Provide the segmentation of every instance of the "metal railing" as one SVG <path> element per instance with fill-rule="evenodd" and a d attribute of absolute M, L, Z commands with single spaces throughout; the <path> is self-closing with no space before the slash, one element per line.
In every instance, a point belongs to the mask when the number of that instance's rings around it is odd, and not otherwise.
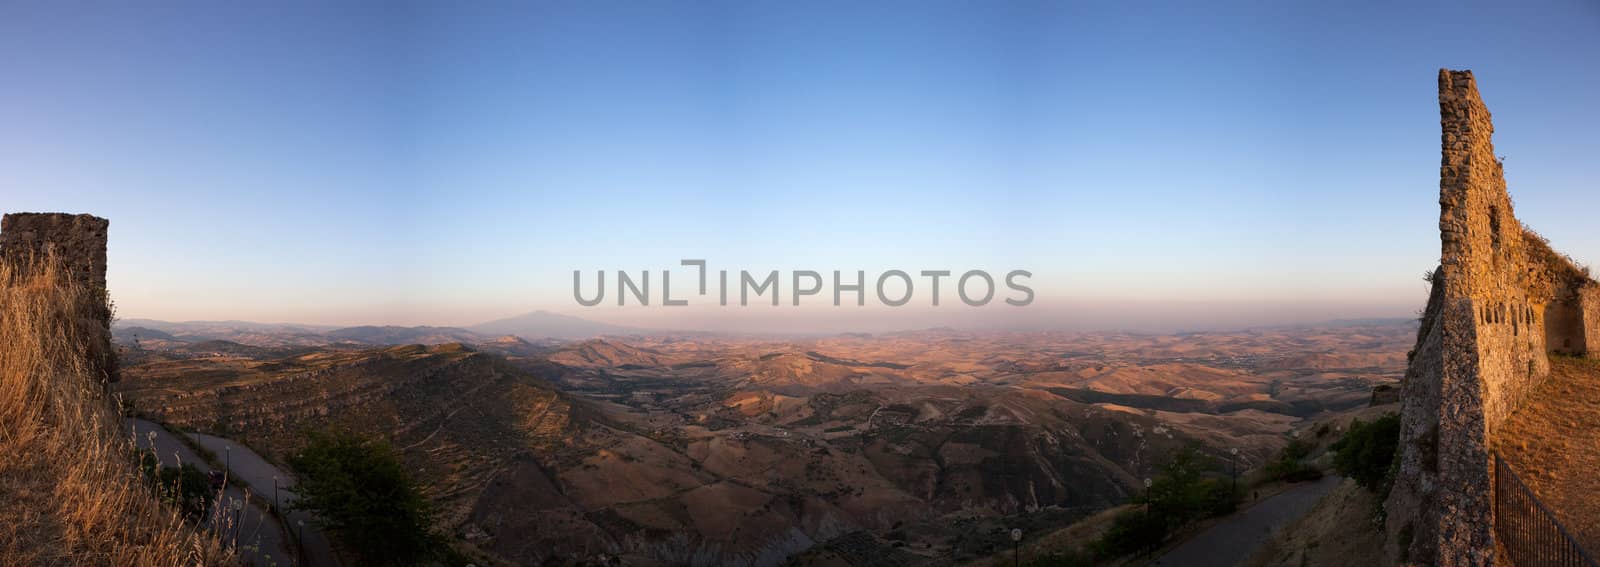
<path fill-rule="evenodd" d="M 1500 455 L 1495 454 L 1494 527 L 1496 535 L 1512 564 L 1517 567 L 1600 567 L 1592 557 L 1561 524 L 1551 512 L 1517 476 L 1510 466 Z"/>

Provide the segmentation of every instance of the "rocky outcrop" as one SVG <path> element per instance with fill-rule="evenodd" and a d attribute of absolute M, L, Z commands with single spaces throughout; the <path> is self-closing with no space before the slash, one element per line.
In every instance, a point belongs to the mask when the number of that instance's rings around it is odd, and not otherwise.
<path fill-rule="evenodd" d="M 1501 164 L 1493 151 L 1491 118 L 1470 71 L 1441 70 L 1438 78 L 1441 121 L 1440 217 L 1441 257 L 1417 342 L 1402 387 L 1401 440 L 1395 484 L 1386 504 L 1391 557 L 1407 562 L 1445 567 L 1489 565 L 1493 563 L 1491 435 L 1550 372 L 1548 352 L 1591 353 L 1589 335 L 1600 335 L 1594 280 L 1515 219 Z"/>

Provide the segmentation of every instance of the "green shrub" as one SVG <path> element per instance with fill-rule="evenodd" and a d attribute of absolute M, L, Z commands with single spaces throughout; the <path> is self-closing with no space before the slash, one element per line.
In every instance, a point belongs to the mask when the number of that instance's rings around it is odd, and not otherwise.
<path fill-rule="evenodd" d="M 1199 451 L 1194 445 L 1177 452 L 1159 468 L 1148 490 L 1136 502 L 1144 505 L 1116 516 L 1107 532 L 1089 548 L 1101 557 L 1111 558 L 1157 548 L 1171 533 L 1202 519 L 1229 514 L 1236 510 L 1240 499 L 1231 478 L 1213 476 L 1217 471 L 1217 461 Z"/>
<path fill-rule="evenodd" d="M 139 455 L 139 463 L 145 478 L 162 500 L 173 504 L 187 516 L 193 519 L 201 518 L 209 508 L 211 501 L 215 495 L 206 476 L 193 464 L 185 463 L 180 467 L 160 467 L 156 456 L 151 450 L 142 450 Z"/>
<path fill-rule="evenodd" d="M 1315 448 L 1315 444 L 1299 439 L 1294 439 L 1280 451 L 1278 457 L 1265 466 L 1265 480 L 1271 481 L 1298 482 L 1316 481 L 1323 476 L 1323 472 L 1315 466 L 1302 462 Z"/>
<path fill-rule="evenodd" d="M 1177 452 L 1169 461 L 1160 468 L 1146 496 L 1154 513 L 1165 520 L 1173 528 L 1180 527 L 1197 520 L 1229 513 L 1235 509 L 1237 502 L 1232 483 L 1228 479 L 1208 478 L 1205 474 L 1217 470 L 1216 461 L 1191 446 Z"/>
<path fill-rule="evenodd" d="M 297 508 L 315 512 L 322 527 L 337 537 L 366 563 L 387 565 L 412 564 L 443 551 L 442 538 L 432 530 L 432 510 L 394 451 L 385 441 L 366 439 L 344 431 L 311 432 L 306 447 L 289 458 L 289 463 L 299 475 Z"/>
<path fill-rule="evenodd" d="M 1206 486 L 1204 490 L 1205 498 L 1203 505 L 1203 517 L 1217 517 L 1231 514 L 1237 510 L 1240 498 L 1234 483 L 1228 480 L 1216 479 L 1212 478 L 1205 481 Z"/>
<path fill-rule="evenodd" d="M 1093 548 L 1100 556 L 1115 557 L 1143 552 L 1158 547 L 1166 538 L 1169 531 L 1167 522 L 1153 513 L 1147 513 L 1145 509 L 1135 509 L 1118 514 L 1113 520 L 1112 526 L 1093 544 Z"/>
<path fill-rule="evenodd" d="M 1397 450 L 1400 425 L 1398 415 L 1390 413 L 1370 423 L 1354 420 L 1346 434 L 1331 447 L 1336 451 L 1334 463 L 1340 473 L 1355 480 L 1360 486 L 1379 493 L 1386 492 L 1384 488 L 1386 477 Z"/>
<path fill-rule="evenodd" d="M 1083 550 L 1054 551 L 1046 555 L 1033 557 L 1022 563 L 1028 567 L 1089 567 L 1095 564 L 1094 554 Z"/>

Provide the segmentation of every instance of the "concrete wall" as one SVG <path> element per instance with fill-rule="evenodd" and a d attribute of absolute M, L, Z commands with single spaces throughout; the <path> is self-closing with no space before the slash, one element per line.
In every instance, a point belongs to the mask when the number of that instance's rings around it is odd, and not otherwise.
<path fill-rule="evenodd" d="M 1441 261 L 1402 390 L 1400 454 L 1396 483 L 1386 503 L 1391 558 L 1444 567 L 1490 565 L 1493 561 L 1491 440 L 1494 432 L 1550 373 L 1548 349 L 1599 353 L 1589 335 L 1600 329 L 1600 292 L 1586 274 L 1517 220 L 1492 143 L 1493 124 L 1470 72 L 1441 70 L 1438 78 L 1441 124 L 1440 213 Z"/>

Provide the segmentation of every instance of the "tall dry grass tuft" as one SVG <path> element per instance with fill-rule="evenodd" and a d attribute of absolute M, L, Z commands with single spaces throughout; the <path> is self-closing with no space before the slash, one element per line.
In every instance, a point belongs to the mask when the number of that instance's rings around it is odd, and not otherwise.
<path fill-rule="evenodd" d="M 139 476 L 130 439 L 121 434 L 121 421 L 103 386 L 104 373 L 113 359 L 108 331 L 99 316 L 110 312 L 104 294 L 73 281 L 55 258 L 47 258 L 20 271 L 0 262 L 0 565 L 209 565 L 235 562 L 215 539 L 185 523 L 178 511 L 160 501 Z"/>

